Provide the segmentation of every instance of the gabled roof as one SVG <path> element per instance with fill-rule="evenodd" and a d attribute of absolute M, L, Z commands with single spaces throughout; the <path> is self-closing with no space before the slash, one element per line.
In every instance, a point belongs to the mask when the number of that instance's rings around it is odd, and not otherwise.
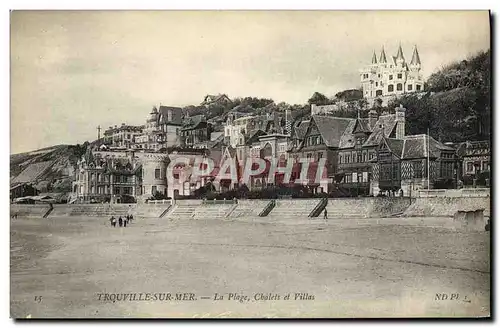
<path fill-rule="evenodd" d="M 355 126 L 356 128 L 356 123 L 357 119 L 351 119 L 348 125 L 344 131 L 341 137 L 339 144 L 339 148 L 349 148 L 354 147 L 356 142 L 354 134 Z"/>
<path fill-rule="evenodd" d="M 219 139 L 224 137 L 224 132 L 220 131 L 214 131 L 216 132 L 212 132 L 210 136 L 210 141 L 215 141 Z"/>
<path fill-rule="evenodd" d="M 396 118 L 395 114 L 389 114 L 387 115 L 381 115 L 372 129 L 372 133 L 365 142 L 363 146 L 374 146 L 380 144 L 383 137 L 388 138 L 396 127 Z"/>
<path fill-rule="evenodd" d="M 184 124 L 182 129 L 183 131 L 188 130 L 196 129 L 197 128 L 204 123 L 205 123 L 205 126 L 207 122 L 205 116 L 206 115 L 201 114 L 199 115 L 192 116 L 188 118 L 187 117 L 184 121 Z"/>
<path fill-rule="evenodd" d="M 406 136 L 402 139 L 386 138 L 385 141 L 393 153 L 402 159 L 411 159 L 424 158 L 428 157 L 427 150 L 429 146 L 429 157 L 434 158 L 440 157 L 440 153 L 443 151 L 455 152 L 454 148 L 447 146 L 431 137 L 424 134 L 414 135 Z"/>
<path fill-rule="evenodd" d="M 310 123 L 310 120 L 305 120 L 307 121 L 299 121 L 295 124 L 292 127 L 292 137 L 302 140 L 304 137 L 307 131 L 308 127 Z"/>
<path fill-rule="evenodd" d="M 393 153 L 400 158 L 402 157 L 403 150 L 404 146 L 404 139 L 386 138 L 383 139 L 390 150 Z"/>
<path fill-rule="evenodd" d="M 245 142 L 246 144 L 250 144 L 254 141 L 259 140 L 257 139 L 260 135 L 261 136 L 268 134 L 264 131 L 260 129 L 249 130 L 245 137 Z"/>
<path fill-rule="evenodd" d="M 370 133 L 372 130 L 369 124 L 369 119 L 367 118 L 358 118 L 356 121 L 355 127 L 353 132 L 355 133 L 357 132 Z"/>
<path fill-rule="evenodd" d="M 158 110 L 159 118 L 159 120 L 158 118 L 160 124 L 169 123 L 175 125 L 182 125 L 182 110 L 180 107 L 164 106 L 160 106 Z M 170 111 L 172 116 L 170 122 L 168 119 L 168 113 Z"/>
<path fill-rule="evenodd" d="M 219 94 L 217 95 L 206 95 L 202 104 L 208 104 L 220 101 L 220 100 L 224 100 L 230 102 L 231 102 L 231 99 L 225 94 Z"/>
<path fill-rule="evenodd" d="M 351 123 L 351 128 L 354 128 L 355 119 L 344 118 L 325 116 L 313 115 L 312 120 L 316 125 L 324 141 L 326 146 L 331 147 L 339 147 L 341 139 L 344 133 Z M 311 125 L 310 123 L 309 129 Z"/>

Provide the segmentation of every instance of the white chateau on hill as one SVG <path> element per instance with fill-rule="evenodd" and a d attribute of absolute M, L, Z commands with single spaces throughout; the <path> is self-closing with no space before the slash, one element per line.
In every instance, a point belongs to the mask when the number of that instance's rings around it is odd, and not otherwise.
<path fill-rule="evenodd" d="M 387 59 L 384 48 L 382 48 L 380 55 L 378 59 L 374 51 L 371 64 L 360 71 L 360 75 L 364 98 L 368 101 L 368 105 L 371 106 L 377 101 L 386 106 L 389 100 L 399 95 L 406 93 L 423 91 L 424 87 L 424 81 L 421 72 L 421 63 L 418 51 L 415 45 L 411 61 L 407 64 L 400 44 L 396 56 L 391 56 Z"/>

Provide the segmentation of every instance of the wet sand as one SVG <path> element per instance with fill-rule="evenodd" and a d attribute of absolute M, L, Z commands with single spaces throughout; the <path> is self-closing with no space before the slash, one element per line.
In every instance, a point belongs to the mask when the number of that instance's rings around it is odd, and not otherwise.
<path fill-rule="evenodd" d="M 426 226 L 423 219 L 379 220 L 337 220 L 308 222 L 304 224 L 294 224 L 209 220 L 172 221 L 164 219 L 137 220 L 125 228 L 110 228 L 107 218 L 18 219 L 11 221 L 11 316 L 21 318 L 28 316 L 48 318 L 60 317 L 81 318 L 153 317 L 358 317 L 423 316 L 489 316 L 490 283 L 489 232 L 467 232 L 439 226 L 439 219 L 427 219 L 433 227 Z M 180 300 L 174 300 L 177 293 L 183 293 Z M 165 301 L 169 293 L 173 299 Z"/>

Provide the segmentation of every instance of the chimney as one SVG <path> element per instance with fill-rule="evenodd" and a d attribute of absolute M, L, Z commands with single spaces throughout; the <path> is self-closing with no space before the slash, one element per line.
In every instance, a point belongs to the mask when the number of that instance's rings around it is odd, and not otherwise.
<path fill-rule="evenodd" d="M 291 134 L 291 130 L 292 122 L 291 111 L 290 109 L 286 109 L 285 112 L 285 127 L 286 133 L 289 137 Z"/>
<path fill-rule="evenodd" d="M 369 122 L 370 127 L 373 128 L 375 125 L 378 119 L 378 115 L 376 111 L 372 109 L 373 110 L 370 110 L 368 114 Z"/>
<path fill-rule="evenodd" d="M 396 108 L 396 135 L 396 139 L 402 139 L 405 135 L 405 114 L 406 110 L 400 103 L 400 106 Z"/>

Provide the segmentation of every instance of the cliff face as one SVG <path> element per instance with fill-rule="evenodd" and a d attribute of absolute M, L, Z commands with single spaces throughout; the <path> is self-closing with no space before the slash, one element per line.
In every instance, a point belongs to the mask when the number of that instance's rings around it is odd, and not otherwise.
<path fill-rule="evenodd" d="M 71 185 L 73 180 L 77 162 L 86 149 L 86 145 L 59 145 L 30 152 L 15 154 L 10 156 L 10 179 L 11 185 L 17 183 L 31 183 L 41 192 L 71 192 Z"/>

